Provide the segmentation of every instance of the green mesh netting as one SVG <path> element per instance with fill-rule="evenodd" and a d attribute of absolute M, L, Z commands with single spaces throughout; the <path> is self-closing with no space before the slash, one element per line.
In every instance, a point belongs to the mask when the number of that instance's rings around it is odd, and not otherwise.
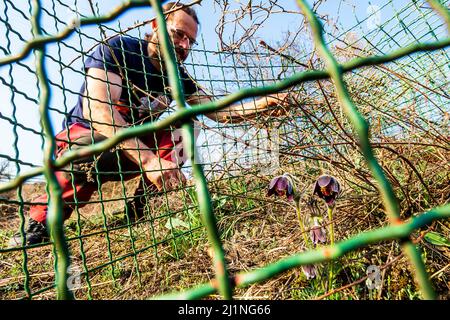
<path fill-rule="evenodd" d="M 205 1 L 202 6 L 219 13 L 213 34 L 209 21 L 201 27 L 197 46 L 183 65 L 189 74 L 216 101 L 191 108 L 173 108 L 153 122 L 133 125 L 109 140 L 71 151 L 56 159 L 54 139 L 65 117 L 80 95 L 79 89 L 86 76 L 82 65 L 95 49 L 117 33 L 141 40 L 149 30 L 148 21 L 130 26 L 111 23 L 130 8 L 152 6 L 161 26 L 162 47 L 161 58 L 169 66 L 164 93 L 171 93 L 180 107 L 185 105 L 159 1 L 129 1 L 109 9 L 91 1 L 5 1 L 0 4 L 1 51 L 0 70 L 2 105 L 0 112 L 1 144 L 0 149 L 0 299 L 115 299 L 160 297 L 175 290 L 181 292 L 162 297 L 200 298 L 217 293 L 223 298 L 259 297 L 276 299 L 351 298 L 355 293 L 366 299 L 374 295 L 364 284 L 367 266 L 380 265 L 390 273 L 385 298 L 422 298 L 446 297 L 448 276 L 449 195 L 449 30 L 449 1 L 381 1 L 379 5 L 318 1 L 310 8 L 306 2 L 298 1 L 299 9 L 280 2 L 233 4 L 223 1 Z M 96 190 L 87 202 L 76 197 L 69 205 L 74 211 L 69 221 L 62 222 L 63 206 L 55 172 L 62 169 L 72 177 L 80 168 L 74 164 L 84 151 L 99 157 L 106 151 L 120 152 L 122 140 L 164 131 L 170 132 L 174 143 L 183 140 L 183 172 L 188 179 L 187 185 L 168 192 L 144 188 L 143 198 L 134 192 L 144 181 L 143 169 L 131 173 L 118 162 L 117 181 L 96 184 Z M 286 199 L 266 196 L 269 180 L 286 172 L 297 178 L 302 195 L 299 214 L 307 218 L 317 215 L 334 226 L 334 245 L 306 249 L 308 230 L 298 229 L 297 213 Z M 28 211 L 37 196 L 47 193 L 51 200 L 47 223 L 53 235 L 49 243 L 8 249 L 8 239 L 18 230 L 25 231 Z M 218 119 L 225 114 L 219 110 L 281 91 L 291 94 L 289 109 L 281 105 L 267 113 L 258 113 L 249 119 L 235 118 L 223 124 L 201 115 L 217 112 Z M 325 207 L 312 196 L 312 184 L 321 173 L 337 176 L 343 188 L 331 220 Z M 263 31 L 276 18 L 288 24 L 277 40 L 266 41 Z M 319 265 L 319 277 L 309 282 L 302 276 L 300 266 Z M 143 216 L 136 217 L 129 203 L 140 200 L 144 205 Z M 331 264 L 335 274 L 326 287 L 318 289 Z M 123 67 L 123 90 L 132 90 L 126 79 L 132 68 Z M 96 165 L 87 169 L 95 183 L 101 173 Z M 184 123 L 181 130 L 173 126 L 180 121 Z M 149 93 L 151 84 L 139 89 Z M 153 152 L 161 151 L 156 142 Z M 199 121 L 189 121 L 196 114 Z"/>

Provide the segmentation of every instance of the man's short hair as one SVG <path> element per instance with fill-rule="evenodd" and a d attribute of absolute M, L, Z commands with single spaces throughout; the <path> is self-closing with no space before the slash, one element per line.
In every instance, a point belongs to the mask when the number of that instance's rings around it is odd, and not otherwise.
<path fill-rule="evenodd" d="M 168 2 L 162 6 L 163 12 L 166 12 L 175 9 L 182 8 L 178 10 L 180 10 L 192 17 L 197 24 L 200 24 L 196 13 L 194 9 L 191 8 L 191 7 L 179 2 Z M 166 20 L 168 21 L 171 19 L 172 13 L 170 13 L 166 15 Z"/>
<path fill-rule="evenodd" d="M 177 2 L 169 2 L 165 4 L 162 6 L 163 12 L 164 13 L 171 10 L 180 8 L 180 9 L 165 15 L 165 19 L 169 22 L 173 13 L 180 10 L 192 17 L 197 24 L 198 26 L 200 23 L 198 17 L 194 9 L 180 2 L 176 1 Z M 145 33 L 144 39 L 149 42 L 151 41 L 152 34 L 148 33 Z"/>

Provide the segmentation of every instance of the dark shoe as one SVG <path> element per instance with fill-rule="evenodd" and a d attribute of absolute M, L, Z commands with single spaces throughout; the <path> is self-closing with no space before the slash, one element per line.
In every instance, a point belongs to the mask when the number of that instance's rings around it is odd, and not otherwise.
<path fill-rule="evenodd" d="M 138 199 L 134 200 L 136 201 L 127 201 L 125 210 L 125 214 L 129 217 L 130 222 L 134 222 L 138 221 L 144 217 L 144 208 L 142 204 L 141 205 Z"/>
<path fill-rule="evenodd" d="M 45 224 L 38 222 L 30 218 L 28 223 L 28 227 L 25 232 L 24 236 L 25 236 L 26 245 L 31 245 L 46 242 L 49 240 L 49 237 L 46 226 Z M 22 236 L 20 232 L 18 232 L 10 239 L 9 244 L 10 248 L 18 247 L 22 246 Z"/>
<path fill-rule="evenodd" d="M 137 188 L 136 188 L 133 199 L 127 201 L 126 205 L 125 212 L 128 216 L 130 222 L 136 222 L 144 218 L 145 214 L 145 206 L 148 199 L 147 198 L 148 195 L 152 193 L 150 188 L 152 187 L 144 186 L 142 180 Z"/>

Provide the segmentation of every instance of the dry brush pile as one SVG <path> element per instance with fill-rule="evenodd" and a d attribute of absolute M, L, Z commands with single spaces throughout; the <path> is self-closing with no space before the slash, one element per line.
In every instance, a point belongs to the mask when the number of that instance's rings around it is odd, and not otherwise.
<path fill-rule="evenodd" d="M 271 172 L 261 171 L 259 165 L 245 166 L 231 158 L 218 169 L 212 164 L 208 182 L 229 268 L 232 274 L 261 267 L 310 247 L 312 225 L 300 226 L 298 217 L 311 221 L 318 216 L 326 237 L 325 244 L 330 242 L 330 226 L 333 225 L 334 243 L 389 224 L 376 184 L 367 167 L 350 124 L 337 100 L 333 84 L 328 79 L 308 82 L 290 89 L 292 97 L 289 109 L 274 111 L 275 116 L 254 118 L 250 124 L 230 124 L 229 128 L 247 129 L 251 124 L 277 147 L 277 157 Z M 78 211 L 66 225 L 73 264 L 82 271 L 81 287 L 75 291 L 76 298 L 113 299 L 139 299 L 193 287 L 214 277 L 206 231 L 202 223 L 191 181 L 190 187 L 165 194 L 148 194 L 145 217 L 135 221 L 124 213 L 123 190 L 113 183 L 103 186 L 103 200 L 97 193 L 93 203 Z M 410 218 L 450 201 L 449 82 L 438 73 L 445 64 L 445 51 L 418 54 L 403 60 L 346 73 L 345 78 L 351 97 L 370 126 L 372 148 L 396 194 L 402 219 Z M 268 281 L 235 291 L 235 299 L 418 299 L 420 295 L 398 241 L 386 241 L 348 254 L 334 262 L 330 276 L 330 263 L 321 264 L 313 277 L 301 268 L 294 268 Z M 268 84 L 306 69 L 322 69 L 324 65 L 312 46 L 304 23 L 279 43 L 269 44 L 254 36 L 264 25 L 265 17 L 275 13 L 299 15 L 283 8 L 274 0 L 269 7 L 251 4 L 232 10 L 228 1 L 215 1 L 224 13 L 217 28 L 222 55 L 233 62 L 236 72 L 228 74 L 230 83 L 246 86 Z M 25 298 L 25 268 L 30 276 L 29 287 L 43 299 L 55 298 L 55 291 L 50 289 L 54 282 L 52 247 L 47 245 L 27 250 L 2 253 L 0 263 L 0 299 Z M 448 300 L 450 289 L 450 222 L 443 220 L 434 222 L 412 234 L 411 239 L 421 249 L 427 270 L 439 298 Z M 21 205 L 16 193 L 2 194 L 0 214 L 1 248 L 5 248 L 8 238 L 21 223 L 16 213 L 29 207 Z M 356 33 L 348 33 L 330 47 L 339 62 L 378 53 Z M 340 191 L 330 216 L 324 202 L 313 194 L 315 182 L 320 175 L 331 175 L 339 181 Z M 295 180 L 298 193 L 298 213 L 288 198 L 268 196 L 271 179 L 286 174 Z M 381 269 L 382 286 L 375 291 L 366 287 L 367 269 L 371 264 Z M 242 140 L 216 128 L 215 132 L 237 143 L 250 144 L 253 149 L 263 152 L 271 151 L 257 144 L 258 139 Z M 43 190 L 44 185 L 24 186 L 22 195 L 26 203 Z M 242 28 L 244 19 L 259 14 L 262 23 Z M 226 27 L 237 24 L 243 29 L 228 38 L 223 37 Z M 210 88 L 218 97 L 233 92 L 234 88 Z M 126 185 L 128 198 L 137 180 Z M 315 1 L 314 8 L 318 8 L 323 1 Z"/>

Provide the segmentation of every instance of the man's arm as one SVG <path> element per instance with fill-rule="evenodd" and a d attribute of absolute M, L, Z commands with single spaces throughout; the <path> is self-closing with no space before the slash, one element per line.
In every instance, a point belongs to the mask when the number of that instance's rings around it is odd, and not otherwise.
<path fill-rule="evenodd" d="M 114 73 L 95 68 L 90 68 L 87 73 L 86 88 L 83 100 L 83 114 L 84 118 L 90 121 L 93 128 L 101 134 L 108 138 L 112 137 L 116 133 L 129 125 L 115 108 L 111 107 L 110 102 L 119 101 L 122 90 L 122 80 L 120 76 Z M 122 144 L 124 153 L 127 158 L 139 165 L 141 163 L 147 177 L 160 191 L 162 188 L 162 178 L 164 177 L 166 188 L 170 188 L 178 184 L 180 180 L 184 182 L 184 177 L 173 162 L 158 158 L 141 140 L 136 138 L 125 140 Z"/>
<path fill-rule="evenodd" d="M 259 115 L 270 115 L 279 116 L 286 113 L 288 106 L 286 102 L 289 93 L 280 93 L 266 96 L 260 98 L 255 101 L 235 104 L 218 111 L 206 114 L 204 115 L 214 121 L 225 123 L 230 123 L 228 122 L 238 123 L 252 119 Z M 192 105 L 210 102 L 213 100 L 211 96 L 206 94 L 202 89 L 198 92 L 189 97 L 186 101 Z M 277 106 L 281 106 L 284 108 L 282 109 L 275 110 L 272 108 Z"/>

